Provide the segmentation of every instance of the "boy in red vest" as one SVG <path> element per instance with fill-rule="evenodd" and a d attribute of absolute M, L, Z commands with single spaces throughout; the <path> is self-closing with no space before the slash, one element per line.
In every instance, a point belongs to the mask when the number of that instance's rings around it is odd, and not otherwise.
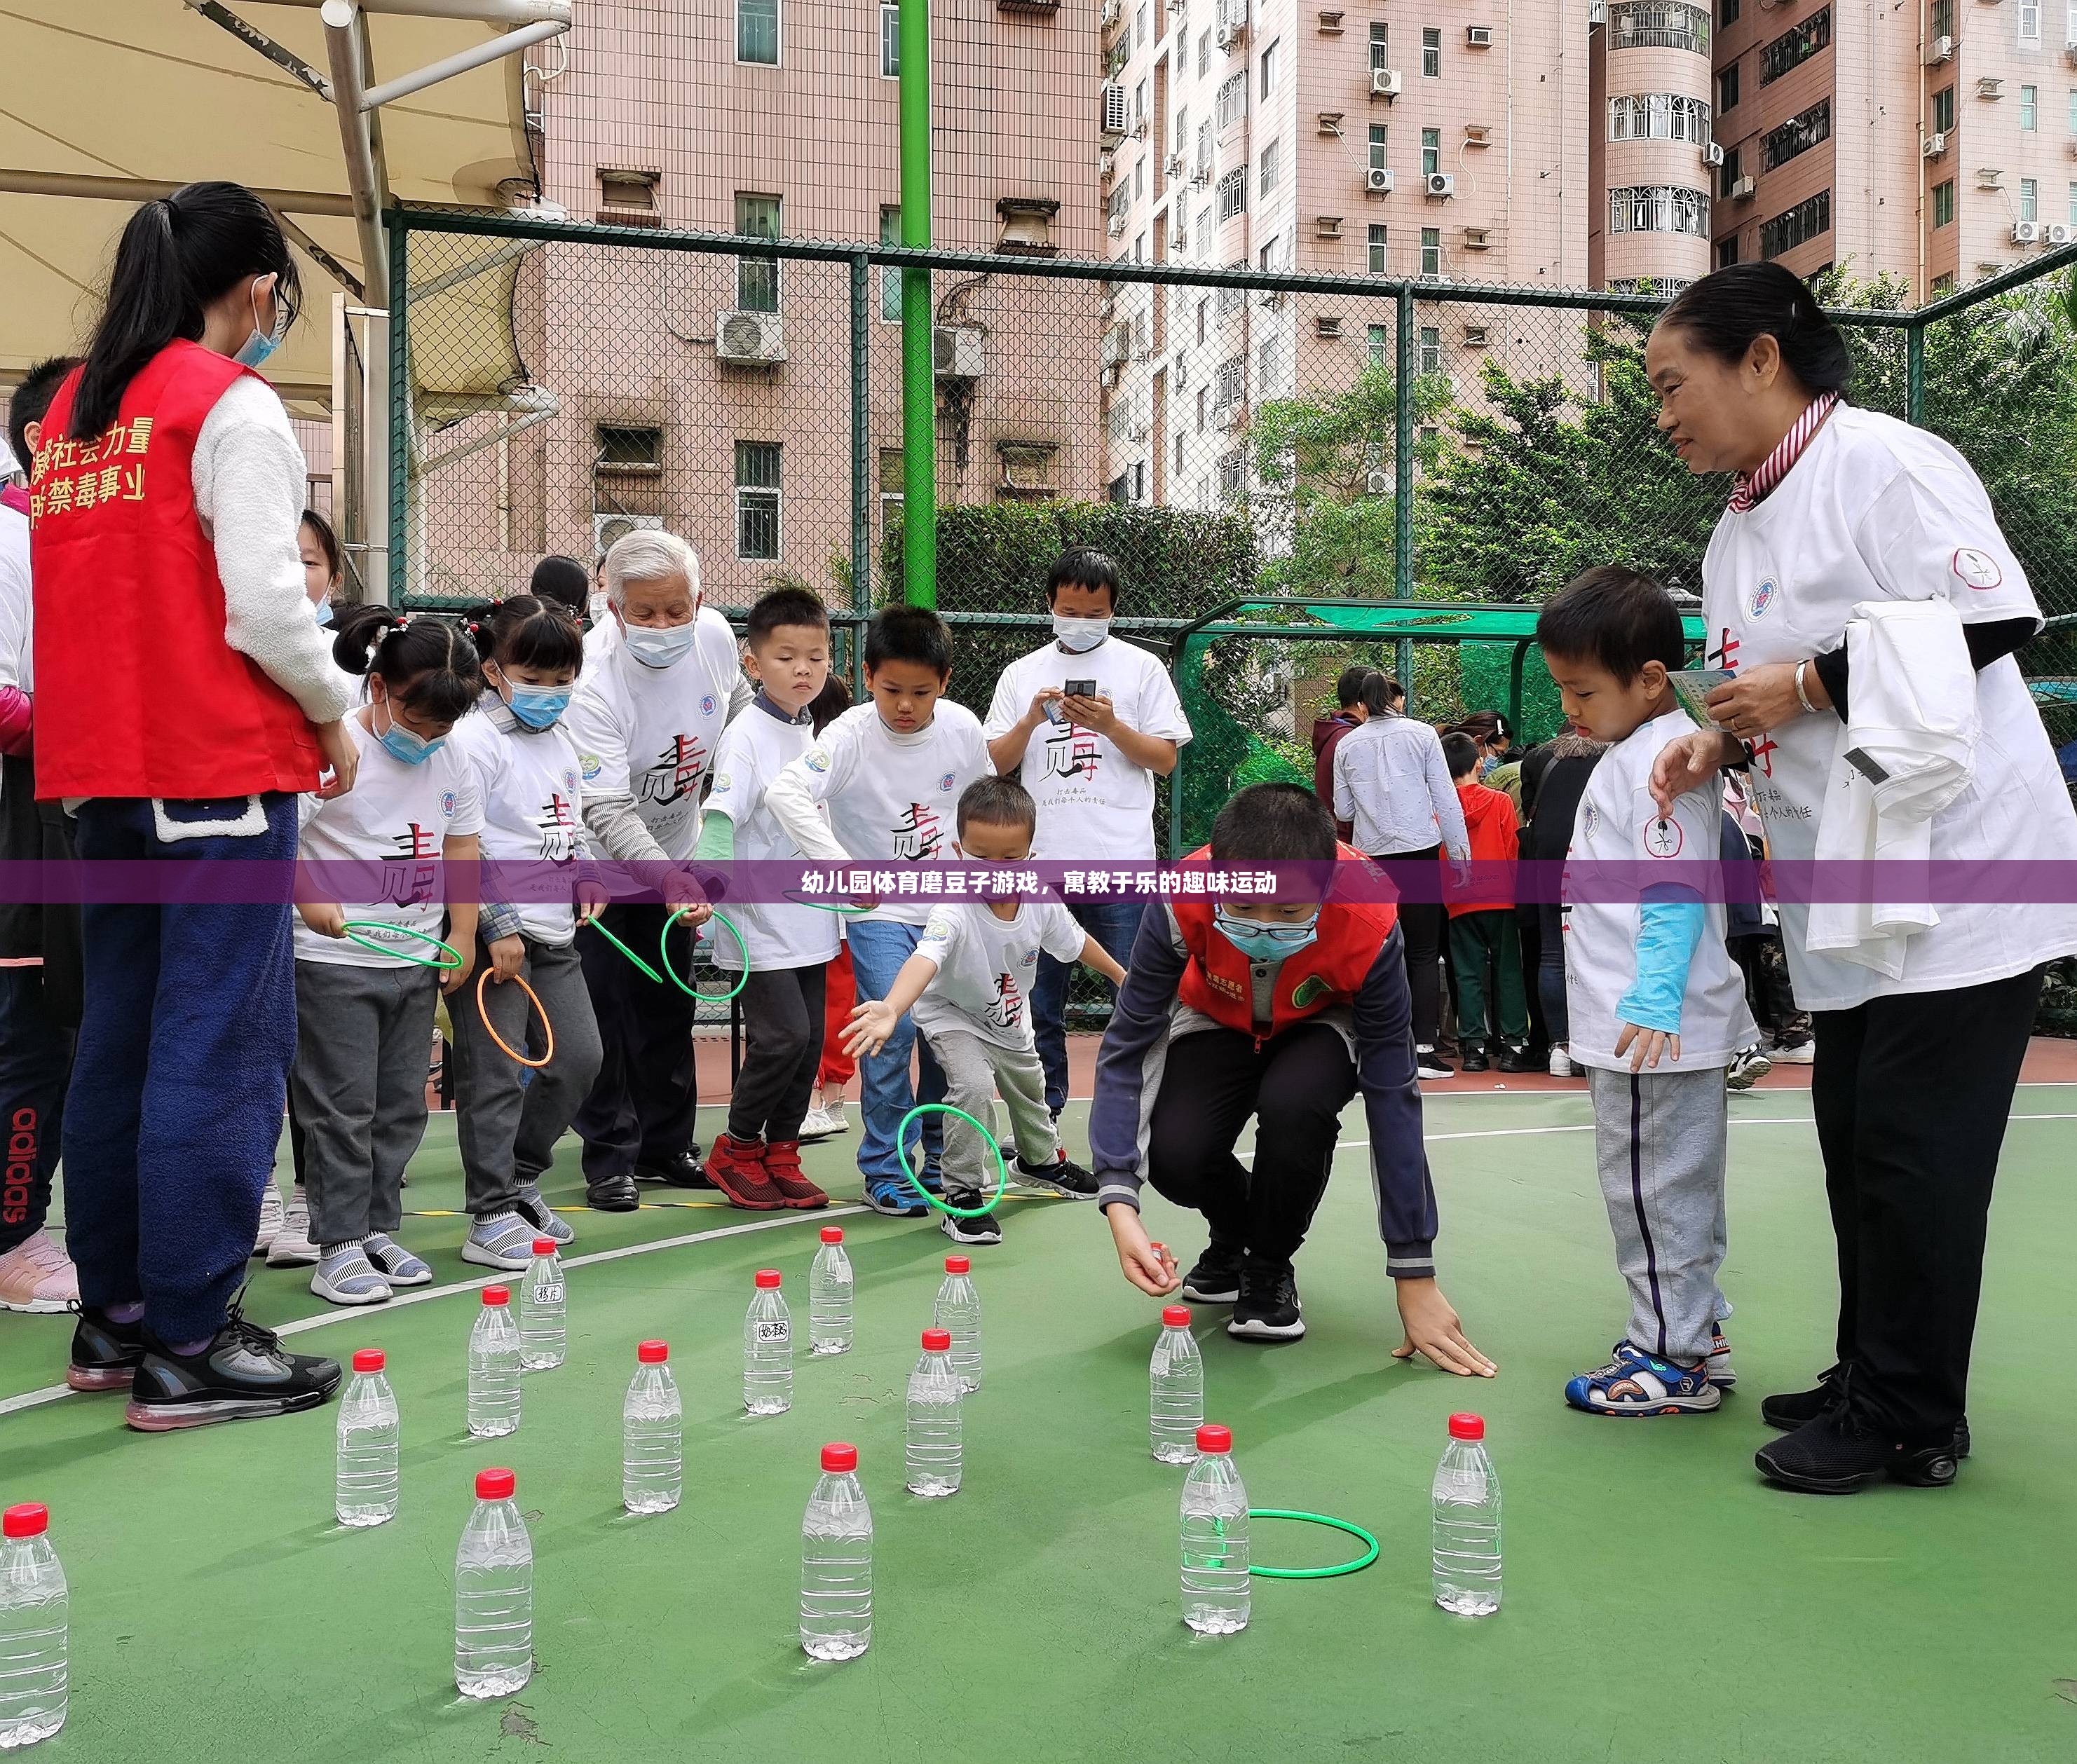
<path fill-rule="evenodd" d="M 1521 1050 L 1528 1036 L 1529 1026 L 1513 883 L 1513 867 L 1520 853 L 1515 809 L 1509 796 L 1477 781 L 1481 755 L 1478 743 L 1468 734 L 1455 732 L 1442 738 L 1442 750 L 1464 814 L 1476 880 L 1450 889 L 1446 901 L 1450 922 L 1448 951 L 1457 1001 L 1463 1071 L 1519 1072 L 1533 1069 Z M 1496 1047 L 1488 1040 L 1489 1000 L 1496 1021 Z"/>
<path fill-rule="evenodd" d="M 1147 913 L 1098 1063 L 1090 1132 L 1100 1205 L 1109 1221 L 1126 1278 L 1147 1293 L 1234 1306 L 1228 1333 L 1243 1339 L 1292 1340 L 1305 1333 L 1292 1263 L 1326 1186 L 1342 1109 L 1360 1092 L 1368 1126 L 1379 1221 L 1405 1331 L 1396 1358 L 1421 1352 L 1441 1368 L 1463 1375 L 1492 1376 L 1495 1366 L 1469 1342 L 1434 1279 L 1435 1202 L 1423 1147 L 1402 942 L 1391 905 L 1338 899 L 1330 884 L 1326 900 L 1230 902 L 1226 897 L 1175 898 Z M 1297 784 L 1263 783 L 1242 790 L 1219 813 L 1205 856 L 1217 863 L 1362 863 L 1361 855 L 1336 841 L 1330 810 Z M 1138 1213 L 1143 1179 L 1171 1201 L 1205 1215 L 1210 1243 L 1196 1266 L 1179 1282 L 1172 1259 L 1151 1246 Z M 1252 1170 L 1234 1151 L 1250 1118 L 1258 1121 Z"/>

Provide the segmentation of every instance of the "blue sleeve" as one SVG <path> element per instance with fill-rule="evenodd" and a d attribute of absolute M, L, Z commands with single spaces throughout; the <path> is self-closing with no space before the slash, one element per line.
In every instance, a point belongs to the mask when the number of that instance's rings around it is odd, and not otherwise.
<path fill-rule="evenodd" d="M 1145 1168 L 1147 1125 L 1162 1081 L 1172 1013 L 1188 960 L 1168 908 L 1154 902 L 1144 911 L 1126 971 L 1098 1054 L 1088 1130 L 1100 1209 L 1120 1201 L 1137 1209 Z"/>
<path fill-rule="evenodd" d="M 1438 1210 L 1423 1140 L 1421 1106 L 1417 1085 L 1402 934 L 1396 926 L 1385 940 L 1355 1001 L 1354 1019 L 1358 1081 L 1371 1142 L 1380 1234 L 1388 1250 L 1388 1273 L 1396 1279 L 1434 1277 L 1434 1241 L 1438 1227 Z"/>
<path fill-rule="evenodd" d="M 1616 1006 L 1618 1019 L 1641 1028 L 1678 1034 L 1689 969 L 1705 926 L 1705 909 L 1700 899 L 1692 889 L 1666 884 L 1646 890 L 1641 907 L 1635 980 Z"/>

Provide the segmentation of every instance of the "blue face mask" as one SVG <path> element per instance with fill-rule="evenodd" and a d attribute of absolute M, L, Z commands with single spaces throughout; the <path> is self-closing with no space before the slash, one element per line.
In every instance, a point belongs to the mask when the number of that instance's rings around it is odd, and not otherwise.
<path fill-rule="evenodd" d="M 404 764 L 414 766 L 424 763 L 446 743 L 447 736 L 425 738 L 406 728 L 396 721 L 393 712 L 389 712 L 389 726 L 386 730 L 377 731 L 378 742 L 392 757 Z M 387 710 L 386 700 L 383 708 Z"/>
<path fill-rule="evenodd" d="M 276 321 L 272 334 L 262 335 L 256 327 L 256 296 L 255 297 L 256 329 L 232 358 L 239 364 L 257 369 L 277 351 L 289 328 L 291 311 L 277 289 L 275 295 Z"/>
<path fill-rule="evenodd" d="M 508 705 L 516 719 L 528 729 L 538 731 L 550 728 L 561 718 L 573 694 L 568 687 L 540 687 L 509 683 Z"/>
<path fill-rule="evenodd" d="M 1288 958 L 1317 941 L 1318 913 L 1304 922 L 1269 923 L 1238 917 L 1222 905 L 1214 909 L 1215 927 L 1233 946 L 1251 961 L 1275 961 Z"/>
<path fill-rule="evenodd" d="M 692 647 L 697 626 L 697 621 L 660 629 L 622 624 L 624 641 L 635 660 L 657 670 L 668 668 L 681 659 Z"/>
<path fill-rule="evenodd" d="M 329 627 L 333 624 L 335 615 L 333 608 L 328 600 L 316 603 L 314 611 L 314 622 L 319 628 Z"/>

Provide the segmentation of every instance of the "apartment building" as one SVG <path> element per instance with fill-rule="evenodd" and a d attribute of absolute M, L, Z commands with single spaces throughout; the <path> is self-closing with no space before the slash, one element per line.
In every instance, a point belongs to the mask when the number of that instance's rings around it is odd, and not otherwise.
<path fill-rule="evenodd" d="M 1712 16 L 1709 6 L 1679 0 L 1603 0 L 1588 7 L 1591 52 L 1590 127 L 1593 198 L 1588 206 L 1588 253 L 1591 285 L 1634 293 L 1643 286 L 1671 292 L 1704 274 L 1711 266 L 1712 188 L 1724 152 L 1714 143 L 1712 79 Z"/>

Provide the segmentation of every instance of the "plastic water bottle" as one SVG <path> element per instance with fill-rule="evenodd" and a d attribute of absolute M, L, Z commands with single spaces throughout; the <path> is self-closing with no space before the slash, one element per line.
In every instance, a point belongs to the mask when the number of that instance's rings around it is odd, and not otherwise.
<path fill-rule="evenodd" d="M 745 1320 L 743 1398 L 747 1412 L 754 1416 L 785 1413 L 792 1406 L 793 1354 L 789 1311 L 780 1294 L 781 1276 L 777 1270 L 759 1270 L 755 1277 L 755 1292 Z"/>
<path fill-rule="evenodd" d="M 854 1274 L 847 1254 L 843 1247 L 843 1230 L 834 1225 L 821 1228 L 821 1244 L 812 1264 L 810 1276 L 810 1344 L 813 1355 L 835 1354 L 848 1351 L 853 1345 Z"/>
<path fill-rule="evenodd" d="M 1249 1547 L 1247 1494 L 1231 1456 L 1231 1431 L 1224 1425 L 1204 1425 L 1196 1430 L 1197 1458 L 1186 1479 L 1181 1498 L 1181 1588 L 1184 1620 L 1192 1630 L 1205 1634 L 1228 1634 L 1246 1628 L 1250 1615 Z"/>
<path fill-rule="evenodd" d="M 468 1433 L 479 1437 L 496 1437 L 515 1432 L 521 1421 L 521 1342 L 510 1312 L 510 1292 L 505 1286 L 490 1286 L 482 1291 L 481 1311 L 471 1334 L 468 1352 L 467 1412 Z"/>
<path fill-rule="evenodd" d="M 564 1277 L 555 1240 L 542 1236 L 533 1242 L 533 1258 L 521 1291 L 518 1322 L 522 1371 L 552 1369 L 562 1364 L 566 1354 L 567 1330 Z"/>
<path fill-rule="evenodd" d="M 461 1537 L 456 1566 L 455 1673 L 457 1687 L 464 1697 L 486 1699 L 507 1695 L 526 1686 L 533 1671 L 532 1555 L 530 1537 L 513 1498 L 516 1479 L 510 1468 L 491 1468 L 478 1471 L 474 1483 L 477 1501 Z"/>
<path fill-rule="evenodd" d="M 1193 1463 L 1198 1455 L 1196 1438 L 1204 1413 L 1204 1367 L 1201 1354 L 1188 1330 L 1193 1314 L 1187 1305 L 1167 1306 L 1162 1313 L 1163 1329 L 1152 1354 L 1150 1371 L 1150 1435 L 1152 1456 L 1159 1462 L 1174 1464 Z"/>
<path fill-rule="evenodd" d="M 959 1379 L 963 1392 L 979 1390 L 982 1379 L 980 1306 L 970 1274 L 970 1258 L 954 1255 L 945 1259 L 946 1277 L 935 1298 L 934 1320 L 937 1328 L 948 1331 L 951 1338 L 951 1364 Z"/>
<path fill-rule="evenodd" d="M 69 1596 L 65 1576 L 47 1535 L 48 1509 L 40 1504 L 8 1508 L 0 1521 L 0 1750 L 29 1745 L 53 1736 L 65 1725 L 68 1711 Z"/>
<path fill-rule="evenodd" d="M 352 1354 L 352 1377 L 338 1408 L 335 1515 L 341 1526 L 360 1528 L 377 1526 L 396 1516 L 399 1496 L 399 1450 L 401 1425 L 398 1404 L 385 1374 L 385 1354 L 379 1350 L 360 1350 Z"/>
<path fill-rule="evenodd" d="M 962 1478 L 962 1387 L 948 1358 L 953 1342 L 948 1330 L 932 1328 L 922 1333 L 922 1354 L 907 1384 L 906 1487 L 910 1492 L 927 1499 L 956 1493 Z"/>
<path fill-rule="evenodd" d="M 630 1513 L 658 1513 L 676 1507 L 681 1497 L 683 1479 L 682 1408 L 681 1396 L 668 1364 L 668 1346 L 664 1341 L 647 1341 L 638 1346 L 638 1367 L 623 1404 L 623 1504 Z"/>
<path fill-rule="evenodd" d="M 802 1530 L 800 1635 L 803 1651 L 816 1660 L 847 1660 L 863 1654 L 871 1644 L 872 1526 L 870 1510 L 856 1475 L 858 1450 L 850 1444 L 829 1443 L 821 1451 L 822 1475 L 805 1509 Z"/>
<path fill-rule="evenodd" d="M 1434 1479 L 1432 1540 L 1433 1583 L 1434 1604 L 1453 1614 L 1480 1618 L 1496 1613 L 1501 1600 L 1501 1496 L 1497 1478 L 1483 1444 L 1485 1423 L 1477 1414 L 1459 1413 L 1449 1417 L 1449 1442 Z"/>

